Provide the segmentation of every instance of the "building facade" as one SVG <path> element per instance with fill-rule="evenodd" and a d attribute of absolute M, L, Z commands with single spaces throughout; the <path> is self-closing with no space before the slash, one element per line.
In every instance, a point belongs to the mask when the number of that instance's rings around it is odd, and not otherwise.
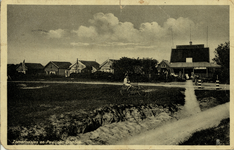
<path fill-rule="evenodd" d="M 171 50 L 171 57 L 170 61 L 171 63 L 178 62 L 210 62 L 209 52 L 209 48 L 208 47 L 204 47 L 204 44 L 192 45 L 192 42 L 190 42 L 190 45 L 177 45 L 176 48 Z"/>
<path fill-rule="evenodd" d="M 69 67 L 69 77 L 70 75 L 70 74 L 75 73 L 89 73 L 87 74 L 93 73 L 97 71 L 99 67 L 99 64 L 95 61 L 89 61 L 79 60 L 77 59 L 76 63 L 75 63 Z"/>
<path fill-rule="evenodd" d="M 113 59 L 112 59 L 108 59 L 100 65 L 99 71 L 104 72 L 113 73 L 114 75 L 114 70 L 112 66 L 115 61 L 118 61 Z"/>
<path fill-rule="evenodd" d="M 42 64 L 38 63 L 25 63 L 23 60 L 23 63 L 18 64 L 16 67 L 16 71 L 19 72 L 30 75 L 39 75 L 44 73 L 43 69 L 44 67 Z"/>
<path fill-rule="evenodd" d="M 48 75 L 55 75 L 67 77 L 69 73 L 69 68 L 71 65 L 71 63 L 69 62 L 62 62 L 54 61 L 50 61 L 44 68 L 44 70 L 47 76 Z"/>
<path fill-rule="evenodd" d="M 177 45 L 175 49 L 172 49 L 170 62 L 168 61 L 163 60 L 158 66 L 158 72 L 164 73 L 166 69 L 170 74 L 177 76 L 179 76 L 182 78 L 191 78 L 195 76 L 193 75 L 198 75 L 203 78 L 212 78 L 214 73 L 216 69 L 220 68 L 221 66 L 210 62 L 209 48 L 204 46 L 203 44 L 196 45 L 192 45 L 192 42 L 190 42 L 190 45 Z"/>

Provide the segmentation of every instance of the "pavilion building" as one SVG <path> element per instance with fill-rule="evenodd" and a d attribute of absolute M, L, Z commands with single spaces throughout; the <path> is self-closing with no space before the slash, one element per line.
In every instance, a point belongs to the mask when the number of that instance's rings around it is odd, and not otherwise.
<path fill-rule="evenodd" d="M 216 69 L 221 67 L 222 66 L 210 62 L 210 58 L 209 47 L 204 47 L 204 44 L 199 44 L 193 45 L 191 41 L 189 45 L 177 45 L 176 48 L 172 49 L 171 51 L 171 55 L 170 62 L 166 60 L 163 60 L 158 66 L 158 72 L 163 73 L 167 70 L 169 73 L 177 75 L 183 77 L 189 77 L 189 78 L 195 74 L 201 76 L 199 77 L 208 78 L 212 78 L 214 73 Z"/>

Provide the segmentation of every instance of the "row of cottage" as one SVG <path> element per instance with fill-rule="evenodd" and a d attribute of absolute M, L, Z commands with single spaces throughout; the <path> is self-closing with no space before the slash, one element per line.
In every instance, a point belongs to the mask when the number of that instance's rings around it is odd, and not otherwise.
<path fill-rule="evenodd" d="M 24 61 L 21 63 L 16 65 L 12 64 L 8 64 L 7 69 L 8 67 L 8 72 L 14 72 L 12 71 L 20 72 L 26 74 L 39 75 L 37 74 L 55 75 L 68 77 L 73 73 L 93 73 L 97 71 L 107 72 L 114 73 L 114 71 L 111 66 L 115 60 L 113 59 L 109 59 L 102 63 L 101 65 L 95 61 L 88 61 L 80 60 L 76 59 L 78 60 L 73 64 L 69 62 L 55 61 L 51 61 L 44 66 L 42 64 L 38 63 L 25 63 L 25 61 Z"/>
<path fill-rule="evenodd" d="M 202 77 L 212 77 L 217 69 L 221 68 L 221 66 L 210 62 L 210 58 L 209 47 L 204 47 L 204 44 L 199 44 L 193 45 L 190 40 L 189 45 L 177 45 L 176 48 L 171 50 L 171 57 L 170 61 L 164 60 L 160 62 L 157 66 L 158 74 L 168 74 L 177 76 L 191 78 L 194 74 L 198 75 Z M 40 70 L 48 75 L 53 74 L 61 76 L 69 77 L 71 73 L 92 73 L 98 71 L 114 73 L 112 66 L 113 62 L 118 60 L 109 59 L 104 62 L 100 65 L 95 61 L 83 61 L 77 59 L 76 63 L 72 64 L 69 62 L 61 62 L 51 61 L 44 67 L 40 64 L 26 63 L 22 63 L 17 66 L 16 69 L 19 72 L 30 73 L 34 73 L 40 71 Z"/>

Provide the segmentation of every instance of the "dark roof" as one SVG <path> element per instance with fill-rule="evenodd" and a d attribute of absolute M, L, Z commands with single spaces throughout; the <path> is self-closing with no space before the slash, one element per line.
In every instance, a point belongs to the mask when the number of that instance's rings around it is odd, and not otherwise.
<path fill-rule="evenodd" d="M 109 59 L 109 60 L 114 62 L 119 60 L 113 59 Z"/>
<path fill-rule="evenodd" d="M 69 62 L 61 62 L 55 61 L 51 61 L 51 63 L 52 63 L 57 67 L 60 69 L 68 69 L 71 65 L 71 63 Z M 49 63 L 46 65 L 47 66 Z"/>
<path fill-rule="evenodd" d="M 210 62 L 210 58 L 209 49 L 208 47 L 204 47 L 204 45 L 202 44 L 198 45 L 177 45 L 176 48 L 171 50 L 171 57 L 170 62 L 186 62 L 186 58 L 192 58 L 192 61 L 195 62 Z"/>
<path fill-rule="evenodd" d="M 14 64 L 7 64 L 7 67 L 14 66 L 16 65 Z"/>
<path fill-rule="evenodd" d="M 162 60 L 162 62 L 160 64 L 163 62 L 167 64 L 169 67 L 170 65 L 170 64 L 168 60 Z"/>
<path fill-rule="evenodd" d="M 15 70 L 19 65 L 20 64 L 7 64 L 7 70 Z"/>
<path fill-rule="evenodd" d="M 82 63 L 87 67 L 93 67 L 97 69 L 99 68 L 99 64 L 95 61 L 86 61 L 80 60 L 81 64 Z"/>
<path fill-rule="evenodd" d="M 107 59 L 107 60 L 103 62 L 100 66 L 101 69 L 106 63 L 108 63 L 110 61 L 115 62 L 119 60 L 111 59 Z"/>
<path fill-rule="evenodd" d="M 204 44 L 197 44 L 195 45 L 176 45 L 176 49 L 193 49 L 200 48 L 204 48 Z"/>
<path fill-rule="evenodd" d="M 44 67 L 42 64 L 38 63 L 25 63 L 25 66 L 29 69 L 43 69 Z"/>
<path fill-rule="evenodd" d="M 170 63 L 170 67 L 173 68 L 186 68 L 201 67 L 206 67 L 210 68 L 208 67 L 213 68 L 220 68 L 221 66 L 216 64 L 205 62 L 197 62 L 189 63 L 178 62 L 174 63 Z"/>
<path fill-rule="evenodd" d="M 43 69 L 44 67 L 42 64 L 38 63 L 25 63 L 25 66 L 29 69 Z M 17 68 L 23 64 L 21 63 L 19 64 L 18 64 L 16 68 Z"/>

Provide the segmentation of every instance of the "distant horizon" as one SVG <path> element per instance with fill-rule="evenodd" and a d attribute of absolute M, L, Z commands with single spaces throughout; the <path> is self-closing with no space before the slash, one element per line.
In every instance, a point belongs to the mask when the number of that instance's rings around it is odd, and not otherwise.
<path fill-rule="evenodd" d="M 176 47 L 176 45 L 189 45 L 190 39 L 194 45 L 201 44 L 209 48 L 210 54 L 210 63 L 214 57 L 214 52 L 218 45 L 230 41 L 229 36 L 229 5 L 224 5 L 220 6 L 216 5 L 189 5 L 185 6 L 181 5 L 146 5 L 142 6 L 132 5 L 126 5 L 121 11 L 118 5 L 20 5 L 8 5 L 7 25 L 8 29 L 7 35 L 8 41 L 8 55 L 7 64 L 18 64 L 23 61 L 31 63 L 40 63 L 44 65 L 51 61 L 67 61 L 72 63 L 76 62 L 76 59 L 90 61 L 96 61 L 100 64 L 108 59 L 119 59 L 123 57 L 136 58 L 153 58 L 160 62 L 164 59 L 170 61 L 171 49 Z"/>

